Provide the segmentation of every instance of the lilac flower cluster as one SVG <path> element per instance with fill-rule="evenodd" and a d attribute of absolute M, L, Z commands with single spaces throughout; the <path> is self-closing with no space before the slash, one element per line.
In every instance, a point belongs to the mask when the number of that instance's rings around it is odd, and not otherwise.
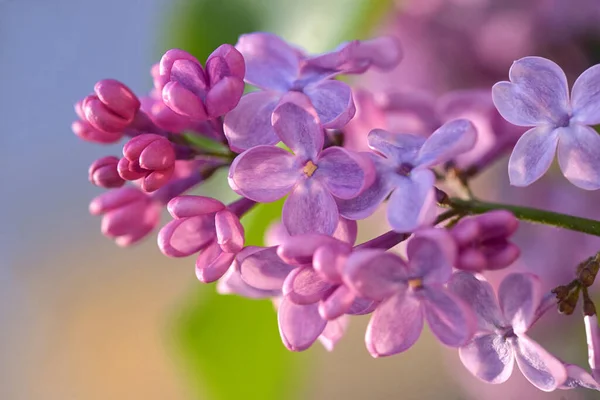
<path fill-rule="evenodd" d="M 372 314 L 366 334 L 366 348 L 375 358 L 406 352 L 419 338 L 425 323 L 441 343 L 459 350 L 461 361 L 473 375 L 488 383 L 506 382 L 516 364 L 531 384 L 544 391 L 577 387 L 599 389 L 600 329 L 587 292 L 600 268 L 600 257 L 588 259 L 577 271 L 577 278 L 568 285 L 543 294 L 536 275 L 510 272 L 495 290 L 486 280 L 486 272 L 509 268 L 519 258 L 520 248 L 510 241 L 521 219 L 599 235 L 598 222 L 550 212 L 484 202 L 474 197 L 468 181 L 512 149 L 508 171 L 513 186 L 528 186 L 548 171 L 557 149 L 561 172 L 577 187 L 588 190 L 600 189 L 600 138 L 590 126 L 600 123 L 600 68 L 587 69 L 574 84 L 570 99 L 565 75 L 556 64 L 541 57 L 526 57 L 515 62 L 509 72 L 510 82 L 498 82 L 492 89 L 450 92 L 436 101 L 403 91 L 374 94 L 334 78 L 338 76 L 394 68 L 403 56 L 395 37 L 347 42 L 328 54 L 310 55 L 268 32 L 242 35 L 236 45 L 220 45 L 203 64 L 184 50 L 170 49 L 151 70 L 155 88 L 142 99 L 117 80 L 98 81 L 92 94 L 75 105 L 79 120 L 73 124 L 73 132 L 86 141 L 104 144 L 127 138 L 121 157 L 107 156 L 95 161 L 89 168 L 89 182 L 110 190 L 91 201 L 90 213 L 103 216 L 102 232 L 122 246 L 132 245 L 152 233 L 165 206 L 172 218 L 158 233 L 158 247 L 168 257 L 196 256 L 195 271 L 201 283 L 217 282 L 218 292 L 274 301 L 282 341 L 290 351 L 307 350 L 318 338 L 329 351 L 342 338 L 350 316 Z M 561 311 L 571 313 L 582 291 L 592 373 L 558 359 L 525 334 L 556 303 Z M 285 198 L 281 219 L 265 236 L 266 247 L 246 246 L 242 219 L 253 207 Z M 227 182 L 239 199 L 227 205 L 215 198 L 185 194 L 222 169 L 228 169 Z M 365 219 L 384 207 L 390 230 L 357 246 L 358 221 Z M 257 89 L 244 95 L 245 83 Z M 534 127 L 525 132 L 512 125 Z"/>

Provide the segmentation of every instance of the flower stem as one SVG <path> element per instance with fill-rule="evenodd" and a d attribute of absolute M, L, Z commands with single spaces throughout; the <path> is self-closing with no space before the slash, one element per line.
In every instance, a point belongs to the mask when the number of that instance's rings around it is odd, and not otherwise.
<path fill-rule="evenodd" d="M 480 214 L 494 210 L 507 210 L 513 213 L 518 219 L 529 222 L 558 227 L 588 234 L 596 236 L 600 236 L 600 221 L 564 214 L 532 208 L 503 204 L 493 203 L 476 200 L 466 200 L 455 198 L 451 198 L 444 201 L 443 205 L 464 214 Z"/>

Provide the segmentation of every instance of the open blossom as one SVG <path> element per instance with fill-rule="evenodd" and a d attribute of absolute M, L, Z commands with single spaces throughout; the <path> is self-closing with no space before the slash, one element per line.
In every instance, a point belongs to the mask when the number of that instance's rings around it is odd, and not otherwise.
<path fill-rule="evenodd" d="M 180 49 L 172 49 L 166 52 L 161 59 L 159 66 L 159 76 L 155 78 L 155 86 L 161 92 L 163 101 L 170 109 L 179 114 L 199 121 L 216 118 L 225 114 L 233 109 L 238 103 L 243 93 L 244 85 L 245 64 L 242 55 L 231 45 L 223 44 L 208 57 L 205 69 L 197 59 L 190 54 Z"/>
<path fill-rule="evenodd" d="M 499 286 L 497 299 L 490 284 L 479 280 L 472 275 L 464 272 L 458 272 L 452 278 L 448 286 L 455 294 L 470 304 L 477 316 L 478 324 L 478 331 L 472 341 L 459 348 L 460 360 L 472 374 L 488 383 L 501 383 L 506 381 L 511 375 L 515 361 L 525 377 L 535 386 L 544 391 L 551 391 L 561 386 L 567 378 L 567 373 L 563 363 L 526 335 L 527 330 L 541 315 L 539 281 L 534 275 L 513 273 L 507 276 Z"/>
<path fill-rule="evenodd" d="M 372 356 L 377 357 L 393 355 L 407 350 L 416 342 L 422 331 L 424 319 L 426 319 L 434 335 L 445 345 L 456 347 L 461 346 L 468 342 L 474 333 L 475 321 L 468 305 L 444 287 L 451 275 L 456 250 L 450 237 L 442 230 L 433 229 L 417 233 L 409 243 L 407 248 L 408 262 L 392 253 L 372 249 L 354 252 L 349 258 L 344 269 L 344 281 L 357 295 L 377 301 L 382 301 L 374 312 L 368 327 L 366 337 L 367 347 Z"/>
<path fill-rule="evenodd" d="M 217 200 L 207 197 L 186 195 L 177 197 L 168 202 L 167 209 L 174 219 L 162 228 L 158 237 L 158 245 L 163 254 L 172 257 L 186 257 L 199 252 L 196 262 L 196 275 L 201 282 L 212 282 L 222 277 L 228 270 L 236 256 L 242 249 L 244 245 L 244 229 L 238 219 L 253 206 L 254 202 L 243 198 L 227 206 Z"/>
<path fill-rule="evenodd" d="M 409 134 L 396 134 L 377 129 L 369 132 L 369 146 L 384 156 L 370 155 L 377 172 L 374 183 L 355 198 L 338 201 L 340 215 L 350 219 L 362 219 L 372 214 L 381 203 L 391 194 L 387 208 L 388 222 L 393 229 L 399 232 L 410 232 L 433 221 L 435 209 L 434 186 L 435 176 L 430 168 L 450 160 L 454 157 L 472 148 L 476 139 L 476 132 L 469 120 L 459 119 L 446 123 L 427 138 Z"/>
<path fill-rule="evenodd" d="M 246 63 L 245 81 L 262 89 L 244 96 L 237 107 L 225 117 L 224 128 L 231 148 L 235 151 L 247 149 L 257 145 L 268 145 L 280 142 L 271 125 L 271 115 L 286 93 L 291 92 L 303 93 L 312 104 L 325 128 L 339 128 L 346 124 L 354 115 L 355 110 L 350 87 L 345 83 L 331 78 L 343 73 L 363 73 L 372 66 L 382 69 L 393 68 L 401 60 L 401 52 L 395 40 L 389 37 L 383 37 L 367 41 L 353 41 L 342 45 L 335 51 L 315 56 L 308 56 L 298 49 L 291 46 L 274 34 L 262 32 L 241 35 L 236 46 L 243 56 Z"/>
<path fill-rule="evenodd" d="M 516 245 L 508 241 L 509 237 L 518 229 L 518 221 L 512 213 L 504 210 L 496 210 L 476 216 L 463 218 L 456 225 L 450 229 L 450 233 L 458 246 L 458 254 L 455 267 L 466 271 L 479 272 L 486 270 L 495 270 L 507 267 L 519 257 L 520 251 Z"/>
<path fill-rule="evenodd" d="M 271 202 L 281 198 L 289 193 L 283 208 L 282 221 L 289 233 L 293 235 L 311 232 L 332 234 L 338 224 L 339 216 L 336 199 L 349 199 L 357 196 L 372 182 L 374 173 L 371 163 L 367 158 L 338 147 L 329 147 L 323 151 L 324 139 L 323 130 L 316 116 L 312 111 L 295 103 L 287 102 L 278 107 L 274 114 L 274 128 L 281 139 L 293 152 L 293 154 L 279 147 L 273 146 L 256 146 L 239 155 L 234 161 L 229 172 L 230 186 L 238 193 L 257 202 Z"/>
<path fill-rule="evenodd" d="M 124 146 L 123 151 L 124 157 L 118 162 L 118 171 L 120 176 L 126 180 L 134 180 L 141 179 L 141 186 L 144 191 L 151 192 L 156 190 L 168 182 L 174 172 L 176 156 L 173 146 L 169 140 L 159 135 L 153 134 L 142 134 L 133 138 Z"/>
<path fill-rule="evenodd" d="M 594 129 L 589 126 L 600 123 L 600 92 L 597 87 L 600 80 L 600 65 L 593 66 L 581 74 L 574 84 L 569 98 L 567 78 L 561 68 L 552 61 L 539 57 L 526 57 L 514 62 L 509 71 L 510 82 L 500 82 L 493 86 L 493 99 L 498 110 L 506 120 L 516 125 L 534 127 L 522 135 L 512 152 L 509 163 L 509 175 L 511 183 L 516 186 L 527 186 L 539 179 L 549 169 L 558 148 L 558 161 L 562 172 L 569 181 L 582 189 L 595 190 L 600 188 L 600 158 L 597 153 L 600 148 L 600 137 Z"/>

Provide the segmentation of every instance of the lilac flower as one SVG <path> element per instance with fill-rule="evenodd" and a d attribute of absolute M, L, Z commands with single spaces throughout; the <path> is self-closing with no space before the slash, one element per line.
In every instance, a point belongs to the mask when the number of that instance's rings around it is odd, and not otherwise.
<path fill-rule="evenodd" d="M 546 307 L 540 307 L 539 281 L 534 275 L 513 273 L 505 277 L 499 287 L 497 301 L 490 283 L 479 280 L 470 274 L 458 271 L 452 278 L 448 287 L 457 295 L 472 306 L 478 321 L 478 331 L 473 340 L 459 349 L 460 359 L 468 370 L 477 377 L 488 383 L 503 383 L 510 377 L 515 360 L 523 374 L 533 385 L 544 391 L 551 391 L 561 386 L 567 378 L 567 372 L 562 363 L 525 334 Z"/>
<path fill-rule="evenodd" d="M 369 146 L 384 156 L 371 155 L 377 172 L 374 183 L 358 196 L 349 200 L 342 200 L 338 202 L 340 213 L 343 217 L 351 219 L 362 219 L 372 214 L 376 209 L 391 193 L 387 209 L 388 221 L 393 229 L 399 232 L 410 232 L 421 226 L 433 221 L 435 208 L 434 189 L 435 176 L 431 170 L 433 166 L 443 163 L 472 148 L 476 139 L 476 131 L 468 120 L 461 119 L 447 122 L 426 139 L 420 136 L 405 134 L 395 134 L 382 130 L 375 129 L 369 133 Z"/>
<path fill-rule="evenodd" d="M 98 82 L 94 88 L 95 94 L 87 97 L 81 102 L 81 109 L 86 119 L 95 129 L 109 133 L 117 133 L 122 132 L 133 122 L 140 107 L 140 101 L 132 91 L 126 86 L 117 80 L 107 79 Z"/>
<path fill-rule="evenodd" d="M 171 109 L 177 113 L 195 120 L 201 120 L 213 119 L 223 115 L 232 110 L 238 103 L 243 93 L 245 68 L 243 57 L 233 46 L 224 43 L 208 57 L 205 70 L 195 57 L 185 51 L 177 49 L 171 49 L 164 54 L 160 61 L 159 76 L 155 81 L 156 88 L 161 91 L 164 103 Z"/>
<path fill-rule="evenodd" d="M 243 198 L 227 206 L 217 200 L 207 197 L 186 195 L 177 197 L 168 202 L 167 208 L 174 220 L 165 225 L 160 231 L 158 237 L 158 245 L 162 253 L 171 257 L 186 257 L 199 252 L 196 262 L 196 274 L 199 280 L 206 283 L 215 281 L 223 276 L 231 265 L 237 253 L 241 251 L 244 245 L 244 229 L 238 219 L 253 206 L 254 202 Z"/>
<path fill-rule="evenodd" d="M 225 134 L 233 151 L 245 150 L 257 145 L 268 145 L 277 143 L 279 139 L 271 127 L 271 115 L 284 95 L 289 92 L 301 92 L 310 100 L 325 128 L 339 128 L 346 124 L 353 116 L 355 111 L 350 87 L 343 82 L 331 79 L 341 73 L 362 73 L 373 66 L 383 70 L 393 68 L 401 59 L 401 51 L 395 40 L 389 36 L 366 41 L 353 41 L 342 45 L 335 51 L 312 57 L 307 56 L 300 50 L 291 46 L 274 34 L 260 32 L 240 36 L 236 47 L 242 54 L 246 63 L 246 72 L 245 81 L 262 89 L 244 96 L 237 107 L 225 117 L 224 124 Z"/>
<path fill-rule="evenodd" d="M 503 210 L 497 210 L 476 216 L 463 218 L 451 229 L 450 233 L 458 246 L 458 257 L 454 266 L 459 269 L 475 272 L 480 272 L 484 270 L 494 270 L 507 267 L 519 257 L 520 252 L 519 248 L 507 240 L 518 229 L 518 221 L 511 212 Z"/>
<path fill-rule="evenodd" d="M 350 199 L 356 196 L 368 186 L 373 178 L 373 167 L 367 158 L 338 147 L 331 147 L 323 150 L 324 138 L 322 128 L 313 112 L 289 101 L 278 107 L 274 114 L 274 128 L 285 144 L 292 150 L 294 154 L 276 146 L 256 146 L 239 155 L 234 161 L 229 172 L 230 187 L 238 193 L 257 202 L 272 202 L 290 193 L 283 206 L 282 221 L 288 232 L 292 235 L 310 232 L 320 232 L 328 235 L 333 233 L 338 223 L 339 215 L 336 203 L 336 198 Z"/>
<path fill-rule="evenodd" d="M 510 82 L 500 82 L 493 86 L 493 100 L 498 110 L 506 120 L 516 125 L 534 127 L 523 134 L 515 146 L 509 161 L 509 175 L 512 186 L 527 186 L 539 179 L 549 169 L 558 147 L 558 162 L 565 177 L 577 187 L 587 190 L 595 190 L 600 188 L 600 158 L 595 150 L 600 149 L 600 137 L 595 130 L 587 126 L 600 123 L 600 93 L 597 89 L 600 81 L 600 65 L 593 66 L 580 75 L 573 86 L 570 99 L 565 75 L 560 67 L 551 61 L 540 57 L 525 57 L 513 63 L 509 72 Z"/>
<path fill-rule="evenodd" d="M 117 166 L 119 159 L 113 156 L 106 156 L 94 161 L 88 170 L 89 181 L 94 185 L 106 188 L 117 188 L 123 186 L 125 182 L 118 173 Z"/>
<path fill-rule="evenodd" d="M 104 235 L 114 239 L 119 246 L 128 246 L 137 242 L 143 238 L 148 234 L 158 225 L 160 218 L 161 204 L 155 201 L 145 193 L 134 187 L 124 187 L 118 189 L 109 191 L 93 199 L 89 206 L 89 210 L 92 215 L 103 215 L 101 230 Z"/>
<path fill-rule="evenodd" d="M 408 262 L 391 253 L 373 249 L 354 252 L 349 258 L 344 269 L 344 282 L 358 295 L 377 301 L 382 301 L 374 312 L 368 327 L 366 337 L 367 348 L 373 357 L 387 356 L 406 351 L 418 340 L 423 327 L 423 319 L 427 320 L 432 331 L 439 340 L 446 345 L 454 347 L 462 346 L 470 340 L 474 331 L 475 323 L 472 313 L 464 302 L 444 287 L 452 272 L 452 265 L 456 250 L 450 236 L 444 231 L 437 228 L 417 233 L 407 246 Z"/>
<path fill-rule="evenodd" d="M 133 180 L 142 179 L 141 186 L 144 191 L 151 192 L 156 190 L 168 182 L 172 175 L 174 170 L 176 156 L 173 146 L 169 140 L 159 135 L 153 134 L 142 134 L 133 138 L 124 146 L 123 151 L 124 158 L 120 160 L 117 167 L 120 176 L 126 180 Z"/>

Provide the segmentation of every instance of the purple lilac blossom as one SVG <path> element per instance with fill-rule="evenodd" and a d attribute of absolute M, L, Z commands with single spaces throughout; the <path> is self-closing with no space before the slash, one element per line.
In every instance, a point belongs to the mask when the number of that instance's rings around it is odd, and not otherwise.
<path fill-rule="evenodd" d="M 499 286 L 497 299 L 491 286 L 487 282 L 479 280 L 472 275 L 465 272 L 457 272 L 450 281 L 449 287 L 456 295 L 470 304 L 477 316 L 478 328 L 473 340 L 459 348 L 460 359 L 467 369 L 478 378 L 489 383 L 503 383 L 510 377 L 515 361 L 525 377 L 540 390 L 551 391 L 561 386 L 567 378 L 567 373 L 563 363 L 544 349 L 525 334 L 530 327 L 540 316 L 540 285 L 538 280 L 533 274 L 509 274 Z"/>
<path fill-rule="evenodd" d="M 106 156 L 94 161 L 90 166 L 88 170 L 88 178 L 91 183 L 97 186 L 105 188 L 117 188 L 122 186 L 125 184 L 125 180 L 121 178 L 118 172 L 117 167 L 119 160 L 117 157 L 111 156 Z"/>
<path fill-rule="evenodd" d="M 481 272 L 485 270 L 495 270 L 508 267 L 519 257 L 520 251 L 516 245 L 508 241 L 509 237 L 518 229 L 518 221 L 511 212 L 503 210 L 496 210 L 481 215 L 463 218 L 453 227 L 449 231 L 458 247 L 457 262 L 453 265 L 458 269 L 474 272 Z"/>
<path fill-rule="evenodd" d="M 270 33 L 259 32 L 241 36 L 236 46 L 243 56 L 246 63 L 245 82 L 262 89 L 244 96 L 237 107 L 225 117 L 224 128 L 230 147 L 235 151 L 245 150 L 258 145 L 274 145 L 280 140 L 271 125 L 271 115 L 287 92 L 301 93 L 310 101 L 325 128 L 341 128 L 353 117 L 355 111 L 351 89 L 346 83 L 331 79 L 340 74 L 351 74 L 363 73 L 371 67 L 387 70 L 397 65 L 402 56 L 398 43 L 391 37 L 382 37 L 367 41 L 354 41 L 341 45 L 336 51 L 314 56 L 307 56 L 300 50 L 291 46 L 279 37 Z"/>
<path fill-rule="evenodd" d="M 289 233 L 293 235 L 312 232 L 332 234 L 338 224 L 339 216 L 336 199 L 349 199 L 357 196 L 372 182 L 374 173 L 370 160 L 361 154 L 351 152 L 339 147 L 329 147 L 323 151 L 324 139 L 323 130 L 313 110 L 301 107 L 295 103 L 290 102 L 281 104 L 274 113 L 274 128 L 284 143 L 294 152 L 293 154 L 279 147 L 265 145 L 253 147 L 236 157 L 229 171 L 230 187 L 239 194 L 258 202 L 272 202 L 290 193 L 283 206 L 282 221 Z"/>
<path fill-rule="evenodd" d="M 549 168 L 558 149 L 558 162 L 564 176 L 577 187 L 587 190 L 595 190 L 600 188 L 600 157 L 595 150 L 600 149 L 600 137 L 594 129 L 588 126 L 600 123 L 600 95 L 597 89 L 600 81 L 600 66 L 596 65 L 583 72 L 574 84 L 569 98 L 567 79 L 562 69 L 552 61 L 539 57 L 526 57 L 514 62 L 509 71 L 510 82 L 498 82 L 492 89 L 494 103 L 502 116 L 508 121 L 516 125 L 534 127 L 523 134 L 514 148 L 509 161 L 509 175 L 512 186 L 527 186 L 539 179 Z"/>
<path fill-rule="evenodd" d="M 446 123 L 427 138 L 409 134 L 396 134 L 377 129 L 369 132 L 369 146 L 384 156 L 370 155 L 377 172 L 374 183 L 357 197 L 349 200 L 342 200 L 338 202 L 340 213 L 343 217 L 351 219 L 362 219 L 371 215 L 382 202 L 390 195 L 387 210 L 388 222 L 393 229 L 399 232 L 411 232 L 419 227 L 432 223 L 435 216 L 435 207 L 434 188 L 435 176 L 430 168 L 443 163 L 472 148 L 476 140 L 476 133 L 473 124 L 463 118 Z"/>
<path fill-rule="evenodd" d="M 430 327 L 435 336 L 444 344 L 453 347 L 462 346 L 470 340 L 474 332 L 475 319 L 467 304 L 444 287 L 452 273 L 452 264 L 457 253 L 452 240 L 444 230 L 438 229 L 419 231 L 407 245 L 408 262 L 391 253 L 373 249 L 353 252 L 348 259 L 343 274 L 344 281 L 355 294 L 376 301 L 381 301 L 374 312 L 367 329 L 366 340 L 367 348 L 373 357 L 389 356 L 408 350 L 418 339 L 422 331 L 424 318 L 428 321 Z"/>

